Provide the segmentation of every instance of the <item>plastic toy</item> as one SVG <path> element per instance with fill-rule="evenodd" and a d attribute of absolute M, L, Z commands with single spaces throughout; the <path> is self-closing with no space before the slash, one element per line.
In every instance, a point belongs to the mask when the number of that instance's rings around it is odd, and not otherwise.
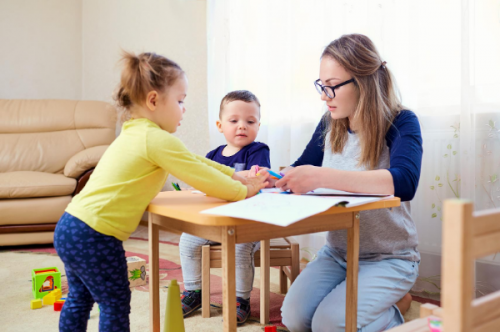
<path fill-rule="evenodd" d="M 140 257 L 134 256 L 132 257 L 127 257 L 127 268 L 129 277 L 128 278 L 130 283 L 130 287 L 140 286 L 146 284 L 146 261 Z"/>
<path fill-rule="evenodd" d="M 53 304 L 60 299 L 61 299 L 62 295 L 62 291 L 60 289 L 56 289 L 56 290 L 50 292 L 46 295 L 43 298 L 43 304 L 46 305 L 51 305 Z"/>
<path fill-rule="evenodd" d="M 437 318 L 430 318 L 429 316 L 428 321 L 428 326 L 430 330 L 430 332 L 443 332 L 442 325 L 443 327 L 441 319 Z"/>
<path fill-rule="evenodd" d="M 180 291 L 179 286 L 176 279 L 172 279 L 168 291 L 165 315 L 165 320 L 163 332 L 185 332 L 181 301 L 180 296 Z"/>
<path fill-rule="evenodd" d="M 37 309 L 42 308 L 42 301 L 39 299 L 32 299 L 30 305 L 31 309 Z"/>
<path fill-rule="evenodd" d="M 46 268 L 32 269 L 32 287 L 33 297 L 36 299 L 40 299 L 47 295 L 50 292 L 57 289 L 61 290 L 61 274 L 57 267 L 50 267 Z"/>
<path fill-rule="evenodd" d="M 56 299 L 53 294 L 52 294 L 48 293 L 50 294 L 45 295 L 42 300 L 43 301 L 43 305 L 53 305 L 55 303 Z"/>
<path fill-rule="evenodd" d="M 54 304 L 54 311 L 61 311 L 63 306 L 65 302 L 66 301 L 57 300 Z"/>
<path fill-rule="evenodd" d="M 62 293 L 61 289 L 57 289 L 49 293 L 53 295 L 56 301 L 61 299 L 62 297 Z"/>

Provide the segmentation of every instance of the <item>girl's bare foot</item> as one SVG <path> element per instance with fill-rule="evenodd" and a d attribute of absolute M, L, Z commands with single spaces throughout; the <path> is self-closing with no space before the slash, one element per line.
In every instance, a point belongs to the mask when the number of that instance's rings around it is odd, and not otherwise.
<path fill-rule="evenodd" d="M 411 305 L 412 299 L 412 297 L 408 292 L 403 298 L 396 303 L 396 305 L 400 311 L 403 316 L 406 312 L 407 312 Z"/>

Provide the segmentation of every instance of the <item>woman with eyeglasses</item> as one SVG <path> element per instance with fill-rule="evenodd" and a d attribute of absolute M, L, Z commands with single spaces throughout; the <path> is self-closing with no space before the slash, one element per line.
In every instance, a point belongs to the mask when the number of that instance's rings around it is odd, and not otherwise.
<path fill-rule="evenodd" d="M 353 192 L 390 194 L 401 198 L 401 207 L 360 212 L 360 236 L 358 290 L 358 331 L 383 331 L 404 323 L 403 316 L 411 304 L 411 297 L 408 293 L 417 279 L 420 257 L 417 247 L 417 231 L 410 212 L 410 200 L 414 197 L 419 180 L 422 156 L 422 141 L 420 127 L 417 117 L 412 111 L 404 109 L 396 93 L 393 79 L 389 70 L 370 39 L 361 34 L 350 34 L 336 39 L 326 47 L 321 57 L 319 79 L 314 83 L 328 109 L 300 158 L 285 170 L 285 175 L 275 186 L 298 193 L 304 193 L 317 188 L 329 188 Z M 283 323 L 292 331 L 345 331 L 347 235 L 346 230 L 328 232 L 327 243 L 318 253 L 316 259 L 309 263 L 294 282 L 285 298 L 282 308 Z"/>

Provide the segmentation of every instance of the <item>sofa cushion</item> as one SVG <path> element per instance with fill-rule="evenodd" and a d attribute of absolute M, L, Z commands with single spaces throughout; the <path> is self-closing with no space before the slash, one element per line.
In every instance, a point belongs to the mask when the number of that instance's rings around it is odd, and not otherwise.
<path fill-rule="evenodd" d="M 54 232 L 33 232 L 31 233 L 12 233 L 0 234 L 0 246 L 9 246 L 33 244 L 46 244 L 53 243 Z"/>
<path fill-rule="evenodd" d="M 72 196 L 66 196 L 51 197 L 37 198 L 2 199 L 0 199 L 0 227 L 3 225 L 15 225 L 38 224 L 56 223 L 60 218 L 64 212 L 67 206 L 72 201 Z"/>
<path fill-rule="evenodd" d="M 116 110 L 108 103 L 96 101 L 48 100 L 0 100 L 0 172 L 31 171 L 53 173 L 63 173 L 64 168 L 69 159 L 82 150 L 97 146 L 108 145 L 115 139 L 116 115 Z"/>
<path fill-rule="evenodd" d="M 110 145 L 104 145 L 86 149 L 78 153 L 71 158 L 66 165 L 63 174 L 68 177 L 77 178 L 81 176 L 84 172 L 90 169 L 95 167 L 108 147 Z"/>
<path fill-rule="evenodd" d="M 76 180 L 72 178 L 69 178 L 61 174 L 53 174 L 41 172 L 23 171 L 13 172 L 0 173 L 0 199 L 11 198 L 27 198 L 71 195 L 76 187 Z"/>

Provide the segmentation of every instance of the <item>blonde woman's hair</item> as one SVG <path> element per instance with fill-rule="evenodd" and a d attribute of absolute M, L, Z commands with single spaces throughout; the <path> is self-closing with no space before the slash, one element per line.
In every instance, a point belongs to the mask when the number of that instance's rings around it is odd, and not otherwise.
<path fill-rule="evenodd" d="M 349 34 L 332 41 L 325 49 L 321 57 L 331 57 L 352 75 L 359 93 L 359 101 L 354 114 L 354 120 L 357 125 L 361 148 L 361 153 L 358 166 L 364 165 L 369 169 L 376 169 L 385 143 L 385 136 L 395 117 L 403 108 L 396 92 L 396 88 L 391 73 L 372 42 L 367 36 L 360 34 Z M 328 122 L 327 130 L 330 130 L 330 141 L 333 153 L 341 153 L 346 143 L 350 126 L 348 118 L 335 120 L 330 117 L 323 118 Z"/>
<path fill-rule="evenodd" d="M 120 61 L 123 66 L 120 83 L 117 92 L 114 97 L 118 107 L 124 112 L 123 119 L 128 118 L 130 108 L 134 105 L 141 105 L 145 100 L 148 93 L 154 90 L 161 94 L 165 93 L 169 87 L 173 85 L 178 78 L 184 73 L 179 65 L 163 56 L 153 53 L 142 53 L 138 55 L 129 52 L 123 51 L 121 60 Z"/>

